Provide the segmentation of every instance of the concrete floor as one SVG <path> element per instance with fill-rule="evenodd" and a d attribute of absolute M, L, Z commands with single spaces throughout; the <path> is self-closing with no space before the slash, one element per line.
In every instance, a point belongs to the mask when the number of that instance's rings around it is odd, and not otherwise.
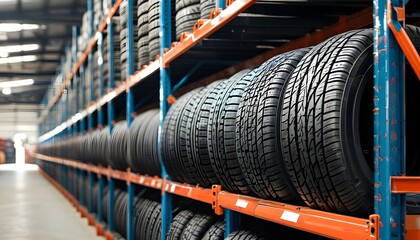
<path fill-rule="evenodd" d="M 22 170 L 17 170 L 15 165 L 0 165 L 0 240 L 58 240 L 103 239 L 96 236 L 95 232 L 95 228 L 88 226 L 86 219 L 82 219 L 70 202 L 66 199 L 36 170 L 36 166 L 27 166 Z"/>

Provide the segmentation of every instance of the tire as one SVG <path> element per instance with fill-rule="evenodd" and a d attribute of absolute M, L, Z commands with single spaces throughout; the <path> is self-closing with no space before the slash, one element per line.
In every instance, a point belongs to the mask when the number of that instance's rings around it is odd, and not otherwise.
<path fill-rule="evenodd" d="M 235 129 L 236 115 L 244 89 L 249 83 L 251 79 L 248 75 L 252 73 L 250 70 L 243 70 L 230 78 L 225 87 L 216 93 L 217 98 L 210 111 L 209 116 L 207 134 L 207 141 L 211 164 L 223 188 L 236 193 L 250 194 L 251 190 L 241 170 L 236 150 L 236 136 Z"/>
<path fill-rule="evenodd" d="M 204 235 L 211 226 L 217 221 L 217 217 L 215 215 L 211 214 L 196 213 L 193 218 L 189 221 L 186 227 L 183 231 L 181 235 L 181 240 L 201 240 Z"/>
<path fill-rule="evenodd" d="M 266 240 L 266 238 L 265 238 L 258 233 L 254 232 L 250 230 L 237 230 L 239 231 L 235 231 L 228 235 L 229 236 L 225 239 L 228 240 Z"/>
<path fill-rule="evenodd" d="M 216 8 L 216 1 L 214 0 L 201 0 L 200 3 L 200 15 L 201 19 L 208 19 L 210 18 L 210 14 L 212 10 Z"/>
<path fill-rule="evenodd" d="M 225 227 L 225 223 L 224 219 L 219 219 L 217 222 L 212 225 L 204 235 L 202 239 L 203 240 L 222 240 L 224 239 Z"/>
<path fill-rule="evenodd" d="M 176 0 L 175 8 L 176 12 L 177 12 L 182 9 L 188 6 L 193 5 L 200 3 L 200 0 Z"/>
<path fill-rule="evenodd" d="M 360 142 L 360 130 L 364 130 L 365 124 L 371 124 L 373 104 L 371 100 L 373 93 L 369 91 L 363 91 L 368 81 L 372 81 L 372 71 L 373 31 L 370 29 L 347 32 L 331 38 L 312 49 L 300 62 L 289 78 L 282 101 L 281 120 L 281 142 L 282 152 L 292 183 L 304 202 L 310 207 L 343 214 L 365 217 L 373 211 L 373 174 L 369 167 L 373 167 L 373 162 L 367 163 L 362 150 L 364 146 Z M 359 116 L 354 115 L 353 111 L 360 113 L 360 120 L 369 119 L 369 123 L 358 122 Z M 366 102 L 365 106 L 361 106 L 360 102 Z"/>
<path fill-rule="evenodd" d="M 251 82 L 245 90 L 241 100 L 236 118 L 236 134 L 237 152 L 241 168 L 249 185 L 255 194 L 266 199 L 273 199 L 287 203 L 300 204 L 304 204 L 295 190 L 289 178 L 287 170 L 283 161 L 279 144 L 280 140 L 280 127 L 278 123 L 278 113 L 280 108 L 279 101 L 283 92 L 283 87 L 290 74 L 296 67 L 303 56 L 308 53 L 310 49 L 299 49 L 273 57 L 258 68 L 253 71 Z"/>
<path fill-rule="evenodd" d="M 180 137 L 185 139 L 187 156 L 189 161 L 189 165 L 193 166 L 199 182 L 194 182 L 194 184 L 198 184 L 204 187 L 211 187 L 211 185 L 219 183 L 218 179 L 212 167 L 208 151 L 207 134 L 208 121 L 211 105 L 215 103 L 215 98 L 214 89 L 220 89 L 219 86 L 223 85 L 224 81 L 217 81 L 209 85 L 202 90 L 198 92 L 188 101 L 183 113 L 185 114 L 180 117 L 186 120 L 181 122 L 181 135 Z"/>
<path fill-rule="evenodd" d="M 184 229 L 188 223 L 193 217 L 195 213 L 189 210 L 184 210 L 180 212 L 174 217 L 169 230 L 166 236 L 166 240 L 179 240 Z"/>
<path fill-rule="evenodd" d="M 183 166 L 183 161 L 179 160 L 178 153 L 179 152 L 178 148 L 179 144 L 178 135 L 178 127 L 180 120 L 180 114 L 186 102 L 196 91 L 200 91 L 197 89 L 185 94 L 176 101 L 169 110 L 165 118 L 162 130 L 161 139 L 161 150 L 163 158 L 163 162 L 166 169 L 171 178 L 176 181 L 181 182 L 191 182 L 191 179 L 186 173 Z"/>
<path fill-rule="evenodd" d="M 200 4 L 195 4 L 184 8 L 176 12 L 175 21 L 176 38 L 179 39 L 182 33 L 187 31 L 192 32 L 194 25 L 200 17 Z"/>

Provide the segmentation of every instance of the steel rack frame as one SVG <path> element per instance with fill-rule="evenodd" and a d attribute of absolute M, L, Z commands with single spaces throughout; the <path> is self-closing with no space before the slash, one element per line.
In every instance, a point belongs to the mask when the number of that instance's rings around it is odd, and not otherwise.
<path fill-rule="evenodd" d="M 36 154 L 38 159 L 60 164 L 63 172 L 75 171 L 81 177 L 97 175 L 101 190 L 106 177 L 110 189 L 108 209 L 109 217 L 108 232 L 114 230 L 112 219 L 114 180 L 126 181 L 129 195 L 128 206 L 132 209 L 133 199 L 133 184 L 162 190 L 162 236 L 165 236 L 171 222 L 170 210 L 172 206 L 171 195 L 174 194 L 210 204 L 217 214 L 225 214 L 227 235 L 239 226 L 239 213 L 246 214 L 309 232 L 338 239 L 416 239 L 420 238 L 420 229 L 412 222 L 419 221 L 420 216 L 405 216 L 405 193 L 420 193 L 420 177 L 404 177 L 405 148 L 404 132 L 404 54 L 420 78 L 420 58 L 403 28 L 405 16 L 404 5 L 409 1 L 397 0 L 373 0 L 373 7 L 343 18 L 339 22 L 314 33 L 310 34 L 227 69 L 213 77 L 226 76 L 228 72 L 235 72 L 245 68 L 260 64 L 269 58 L 282 52 L 319 43 L 327 38 L 344 31 L 368 26 L 373 22 L 375 41 L 374 65 L 375 69 L 374 124 L 375 156 L 375 213 L 367 219 L 357 218 L 235 194 L 224 191 L 217 185 L 207 189 L 171 181 L 163 166 L 161 177 L 144 176 L 132 173 L 129 169 L 125 172 L 117 171 L 110 168 L 79 163 L 74 161 Z M 72 72 L 49 101 L 39 120 L 42 135 L 39 139 L 40 143 L 51 143 L 68 136 L 69 132 L 85 132 L 84 118 L 88 119 L 88 130 L 92 130 L 92 113 L 107 105 L 107 121 L 111 132 L 114 118 L 113 100 L 121 94 L 126 93 L 127 121 L 129 125 L 132 121 L 133 99 L 131 88 L 143 81 L 159 70 L 160 80 L 160 95 L 161 125 L 169 107 L 168 100 L 172 100 L 171 90 L 170 67 L 172 62 L 232 20 L 239 14 L 254 4 L 257 0 L 218 1 L 218 8 L 212 11 L 210 20 L 199 20 L 195 25 L 192 33 L 182 35 L 180 42 L 171 43 L 170 0 L 160 0 L 160 15 L 162 39 L 159 58 L 135 72 L 133 61 L 132 13 L 132 0 L 128 0 L 128 56 L 127 67 L 128 79 L 118 86 L 113 85 L 113 62 L 109 60 L 110 78 L 108 88 L 113 89 L 106 93 L 102 92 L 100 98 L 77 104 L 79 111 L 69 113 L 68 100 L 64 101 L 66 113 L 63 121 L 54 123 L 50 113 L 55 111 L 60 98 L 67 88 L 66 100 L 70 91 L 79 91 L 79 85 L 84 86 L 84 62 L 92 60 L 92 55 L 95 45 L 101 51 L 102 32 L 108 27 L 108 39 L 112 43 L 113 35 L 111 20 L 123 0 L 117 0 L 106 19 L 101 24 L 96 34 L 91 33 L 92 40 L 79 59 L 74 56 Z M 128 239 L 133 239 L 133 228 L 131 211 L 129 210 L 127 232 Z M 63 181 L 67 187 L 76 186 L 65 179 Z M 98 118 L 98 126 L 103 126 L 103 116 Z M 82 195 L 77 201 L 83 204 L 86 197 Z M 88 0 L 89 11 L 92 12 L 92 0 Z M 77 30 L 73 29 L 73 38 L 77 38 Z M 113 59 L 113 52 L 110 48 L 109 57 Z M 374 14 L 372 22 L 371 10 Z M 52 125 L 58 126 L 51 130 Z"/>

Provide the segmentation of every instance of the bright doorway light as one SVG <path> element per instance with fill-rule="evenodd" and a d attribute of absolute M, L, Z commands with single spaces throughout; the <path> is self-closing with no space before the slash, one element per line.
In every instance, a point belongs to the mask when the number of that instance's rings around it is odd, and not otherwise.
<path fill-rule="evenodd" d="M 3 94 L 6 95 L 10 95 L 11 93 L 11 88 L 3 88 L 2 91 Z"/>
<path fill-rule="evenodd" d="M 29 62 L 36 61 L 36 59 L 37 59 L 35 55 L 26 55 L 22 56 L 10 57 L 4 58 L 0 58 L 0 64 L 16 63 L 23 62 Z"/>
<path fill-rule="evenodd" d="M 11 23 L 1 23 L 0 26 L 0 32 L 14 32 L 26 30 L 32 30 L 39 29 L 40 27 L 40 25 L 36 24 L 29 24 Z"/>
<path fill-rule="evenodd" d="M 34 84 L 34 80 L 32 79 L 23 79 L 21 80 L 17 80 L 2 82 L 0 82 L 0 88 L 7 88 L 18 87 L 32 85 Z"/>

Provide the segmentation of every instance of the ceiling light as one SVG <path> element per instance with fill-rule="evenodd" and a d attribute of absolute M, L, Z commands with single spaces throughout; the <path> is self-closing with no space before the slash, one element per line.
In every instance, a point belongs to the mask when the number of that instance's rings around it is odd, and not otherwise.
<path fill-rule="evenodd" d="M 32 85 L 34 84 L 34 80 L 32 79 L 23 79 L 21 80 L 16 80 L 12 81 L 0 82 L 0 88 L 3 88 L 3 90 L 8 88 L 17 87 Z"/>
<path fill-rule="evenodd" d="M 26 30 L 31 30 L 38 29 L 40 26 L 36 24 L 29 24 L 11 23 L 0 23 L 0 32 L 14 32 Z"/>
<path fill-rule="evenodd" d="M 21 62 L 27 62 L 36 61 L 36 59 L 37 59 L 35 55 L 27 55 L 23 56 L 18 56 L 14 57 L 0 58 L 0 64 L 16 63 Z"/>
<path fill-rule="evenodd" d="M 0 57 L 8 57 L 9 55 L 9 53 L 20 52 L 27 51 L 31 51 L 36 50 L 40 48 L 40 45 L 38 44 L 25 44 L 23 45 L 14 45 L 4 46 L 0 46 Z"/>
<path fill-rule="evenodd" d="M 3 94 L 6 95 L 10 95 L 11 93 L 11 88 L 3 88 L 2 91 Z"/>

